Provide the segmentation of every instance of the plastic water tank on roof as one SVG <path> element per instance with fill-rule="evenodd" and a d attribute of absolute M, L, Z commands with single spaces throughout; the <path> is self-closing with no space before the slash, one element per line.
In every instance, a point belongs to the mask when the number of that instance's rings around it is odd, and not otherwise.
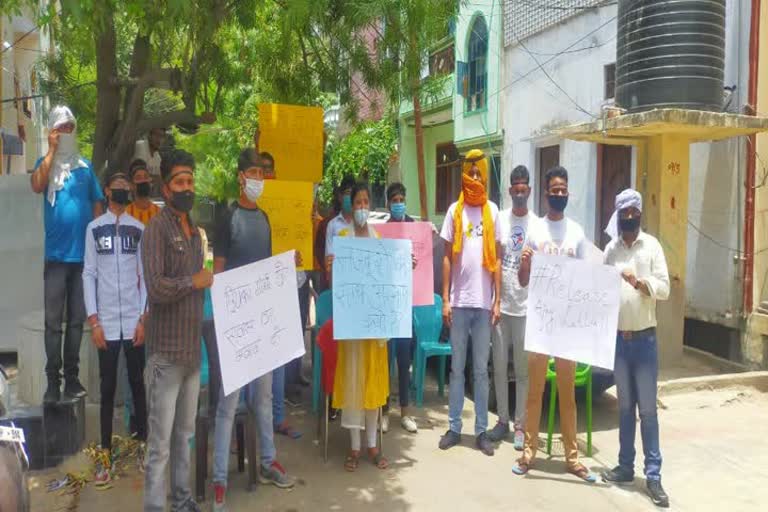
<path fill-rule="evenodd" d="M 725 53 L 725 0 L 619 0 L 616 78 L 616 103 L 632 113 L 657 108 L 683 108 L 695 110 L 719 111 L 722 107 Z"/>

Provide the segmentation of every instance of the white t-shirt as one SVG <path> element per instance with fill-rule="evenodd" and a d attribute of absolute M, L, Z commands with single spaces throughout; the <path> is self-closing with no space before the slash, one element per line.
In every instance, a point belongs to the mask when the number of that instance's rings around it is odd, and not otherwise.
<path fill-rule="evenodd" d="M 584 259 L 586 255 L 586 245 L 587 241 L 582 227 L 578 223 L 567 218 L 557 221 L 553 221 L 546 217 L 538 223 L 537 229 L 529 231 L 528 245 L 536 252 L 553 255 L 562 255 L 580 259 Z"/>
<path fill-rule="evenodd" d="M 520 286 L 518 278 L 518 273 L 522 251 L 531 232 L 536 230 L 542 219 L 530 212 L 522 217 L 515 216 L 511 208 L 499 212 L 498 221 L 502 251 L 501 312 L 507 315 L 519 317 L 526 316 L 527 312 L 527 305 L 528 289 Z"/>
<path fill-rule="evenodd" d="M 483 240 L 482 207 L 475 207 L 464 204 L 462 220 L 463 232 L 462 253 L 454 259 L 451 268 L 451 282 L 450 301 L 452 307 L 469 308 L 479 308 L 488 310 L 492 308 L 494 290 L 492 273 L 483 267 Z M 454 239 L 454 214 L 456 202 L 449 207 L 445 217 L 440 236 L 444 240 L 452 243 Z M 497 243 L 501 240 L 498 219 L 499 209 L 493 202 L 488 201 L 495 229 L 494 238 Z"/>
<path fill-rule="evenodd" d="M 134 159 L 143 159 L 146 163 L 148 172 L 153 176 L 161 176 L 161 156 L 159 151 L 155 152 L 154 155 L 150 153 L 149 145 L 146 140 L 139 140 L 136 142 Z"/>
<path fill-rule="evenodd" d="M 340 213 L 328 223 L 326 234 L 326 255 L 334 255 L 333 246 L 333 237 L 340 236 L 340 232 L 353 226 L 354 221 L 347 222 L 344 218 L 342 213 Z"/>

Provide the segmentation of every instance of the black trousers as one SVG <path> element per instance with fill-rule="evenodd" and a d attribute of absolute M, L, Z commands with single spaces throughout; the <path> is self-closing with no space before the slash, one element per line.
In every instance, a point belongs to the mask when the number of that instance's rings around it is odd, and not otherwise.
<path fill-rule="evenodd" d="M 112 426 L 113 420 L 114 402 L 118 373 L 118 364 L 120 349 L 124 350 L 127 364 L 128 378 L 135 406 L 136 430 L 135 434 L 137 439 L 145 441 L 147 432 L 147 414 L 146 397 L 143 376 L 145 364 L 145 346 L 133 347 L 133 340 L 118 340 L 116 341 L 107 341 L 107 349 L 98 351 L 100 374 L 100 381 L 101 403 L 100 407 L 101 441 L 102 448 L 111 450 Z"/>
<path fill-rule="evenodd" d="M 85 316 L 85 309 L 82 278 L 83 264 L 51 261 L 46 261 L 44 267 L 45 348 L 47 360 L 45 369 L 49 382 L 57 386 L 60 381 L 62 366 L 65 380 L 78 380 L 79 368 L 79 354 Z M 62 334 L 64 334 L 63 351 L 63 365 L 62 362 Z M 64 333 L 62 325 L 66 319 L 66 332 Z"/>

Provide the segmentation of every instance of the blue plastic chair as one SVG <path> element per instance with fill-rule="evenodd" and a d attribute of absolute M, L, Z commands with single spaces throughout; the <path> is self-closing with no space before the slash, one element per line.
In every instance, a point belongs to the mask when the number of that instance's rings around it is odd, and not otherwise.
<path fill-rule="evenodd" d="M 442 313 L 443 303 L 442 298 L 435 293 L 434 298 L 434 305 L 428 306 L 417 306 L 413 308 L 413 318 L 416 341 L 416 355 L 414 363 L 415 374 L 413 379 L 416 387 L 416 401 L 417 407 L 423 407 L 423 400 L 427 358 L 435 356 L 440 356 L 440 368 L 438 378 L 438 393 L 442 397 L 444 393 L 445 375 L 447 356 L 451 355 L 452 351 L 450 342 L 441 343 L 440 339 L 443 323 Z"/>
<path fill-rule="evenodd" d="M 322 368 L 322 354 L 319 348 L 316 344 L 316 340 L 319 329 L 332 317 L 332 290 L 326 290 L 319 295 L 315 303 L 315 324 L 313 327 L 312 334 L 313 344 L 312 342 L 313 355 L 312 382 L 313 386 L 312 393 L 312 409 L 314 413 L 319 413 L 320 398 L 322 394 L 321 384 Z"/>

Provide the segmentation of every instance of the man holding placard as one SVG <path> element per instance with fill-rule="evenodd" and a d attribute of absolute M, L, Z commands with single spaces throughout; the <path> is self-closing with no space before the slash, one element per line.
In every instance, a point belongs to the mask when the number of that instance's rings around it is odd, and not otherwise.
<path fill-rule="evenodd" d="M 512 348 L 516 390 L 516 396 L 514 416 L 514 448 L 519 451 L 523 449 L 524 441 L 525 408 L 528 383 L 528 359 L 524 344 L 528 290 L 520 285 L 518 277 L 521 255 L 529 233 L 536 230 L 540 219 L 528 210 L 527 202 L 531 191 L 529 171 L 525 166 L 519 165 L 511 171 L 509 192 L 512 200 L 512 207 L 501 212 L 498 218 L 500 228 L 502 253 L 501 318 L 492 341 L 495 392 L 499 422 L 488 434 L 494 443 L 505 439 L 509 433 L 509 424 L 510 418 L 508 396 L 508 382 L 507 371 L 510 348 Z"/>
<path fill-rule="evenodd" d="M 250 147 L 241 152 L 238 162 L 238 178 L 240 185 L 240 196 L 224 216 L 218 218 L 214 250 L 214 272 L 219 273 L 272 257 L 271 229 L 267 214 L 256 204 L 264 189 L 264 171 L 258 154 Z M 295 482 L 275 459 L 276 453 L 273 436 L 272 372 L 268 372 L 249 384 L 250 406 L 255 415 L 259 432 L 260 464 L 259 478 L 262 483 L 271 483 L 282 488 L 291 488 Z M 213 472 L 214 494 L 214 511 L 221 512 L 225 510 L 225 498 L 232 426 L 240 395 L 239 389 L 224 397 L 222 387 L 217 406 L 214 439 L 214 459 Z"/>
<path fill-rule="evenodd" d="M 452 357 L 449 390 L 449 430 L 441 437 L 439 448 L 445 450 L 460 443 L 462 426 L 461 418 L 464 399 L 464 373 L 470 334 L 472 338 L 472 358 L 474 387 L 476 445 L 485 455 L 493 456 L 495 447 L 486 432 L 488 423 L 488 364 L 491 342 L 491 327 L 498 322 L 500 314 L 500 234 L 497 221 L 498 207 L 487 198 L 488 161 L 483 152 L 476 149 L 467 153 L 462 170 L 462 191 L 457 202 L 449 207 L 441 232 L 441 237 L 445 242 L 445 255 L 443 259 L 443 319 L 451 331 Z"/>
<path fill-rule="evenodd" d="M 584 259 L 588 243 L 582 227 L 577 223 L 565 217 L 564 212 L 568 202 L 568 172 L 563 167 L 557 166 L 547 171 L 544 183 L 549 208 L 548 213 L 534 232 L 530 232 L 526 246 L 523 250 L 518 277 L 521 287 L 527 287 L 531 276 L 531 259 L 538 253 Z M 556 357 L 555 363 L 559 396 L 561 430 L 565 452 L 567 471 L 588 482 L 592 483 L 596 481 L 595 475 L 579 462 L 576 434 L 575 376 L 576 362 Z M 515 474 L 525 475 L 529 470 L 536 455 L 543 394 L 549 358 L 548 354 L 528 352 L 529 389 L 526 404 L 525 438 L 523 455 L 512 469 Z"/>
<path fill-rule="evenodd" d="M 656 334 L 656 301 L 669 298 L 670 284 L 664 253 L 658 240 L 640 229 L 642 197 L 636 190 L 626 189 L 616 196 L 616 209 L 605 231 L 612 239 L 605 251 L 605 263 L 620 268 L 622 275 L 621 296 L 614 371 L 619 405 L 619 466 L 602 474 L 604 481 L 630 485 L 634 480 L 636 410 L 639 410 L 641 435 L 645 460 L 646 483 L 649 495 L 656 506 L 669 507 L 669 499 L 661 484 L 660 472 L 662 460 L 659 444 L 659 428 L 657 414 L 657 400 L 658 354 Z"/>
<path fill-rule="evenodd" d="M 198 228 L 189 215 L 195 200 L 194 158 L 183 150 L 174 150 L 162 161 L 161 172 L 166 206 L 145 228 L 141 251 L 149 308 L 146 330 L 148 354 L 145 377 L 149 415 L 144 500 L 144 512 L 161 512 L 165 510 L 167 493 L 165 476 L 166 466 L 170 464 L 172 510 L 199 510 L 193 498 L 189 482 L 190 460 L 189 440 L 194 433 L 200 382 L 201 349 L 200 345 L 204 292 L 213 282 L 213 275 L 203 267 L 204 259 L 203 248 Z"/>

